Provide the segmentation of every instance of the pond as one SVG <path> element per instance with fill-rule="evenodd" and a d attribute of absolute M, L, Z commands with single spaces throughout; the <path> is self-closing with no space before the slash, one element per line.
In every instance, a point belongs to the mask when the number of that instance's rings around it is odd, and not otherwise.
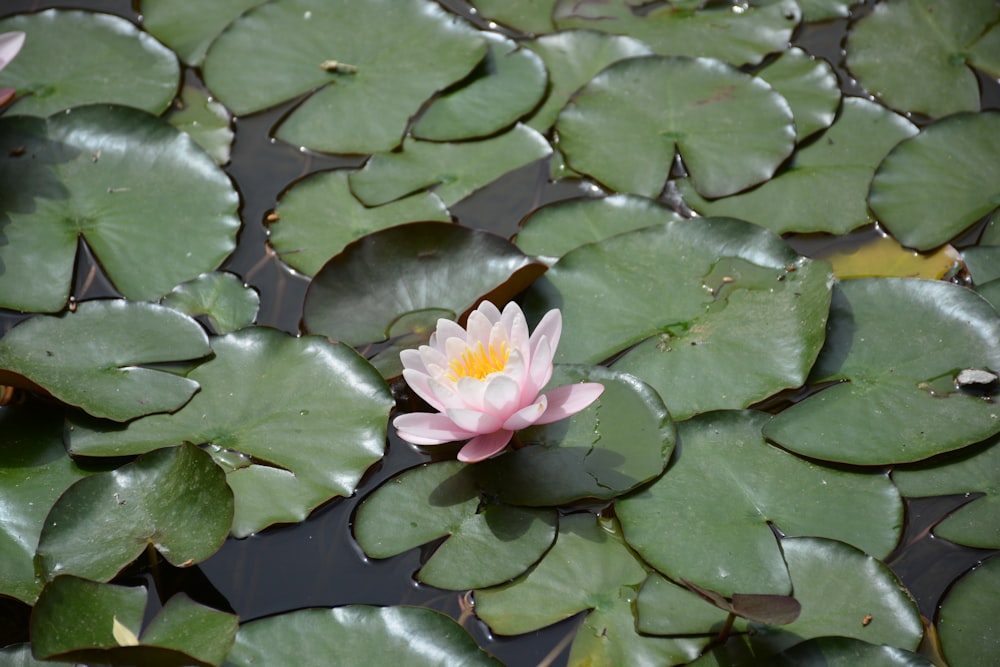
<path fill-rule="evenodd" d="M 997 494 L 1000 372 L 1000 163 L 1000 6 L 995 2 L 627 0 L 218 0 L 210 5 L 169 0 L 8 0 L 0 10 L 0 33 L 24 31 L 24 45 L 0 73 L 15 98 L 0 113 L 0 534 L 0 664 L 221 664 L 634 665 L 984 665 L 1000 650 Z M 465 464 L 473 435 L 502 453 Z M 470 344 L 420 348 L 464 332 Z"/>

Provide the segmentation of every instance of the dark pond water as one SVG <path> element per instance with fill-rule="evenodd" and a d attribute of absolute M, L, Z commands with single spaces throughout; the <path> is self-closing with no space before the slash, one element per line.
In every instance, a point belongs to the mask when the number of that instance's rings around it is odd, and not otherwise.
<path fill-rule="evenodd" d="M 419 605 L 437 609 L 461 620 L 474 637 L 505 663 L 512 665 L 565 665 L 568 643 L 579 619 L 574 618 L 532 634 L 511 639 L 491 638 L 485 627 L 469 615 L 465 595 L 416 584 L 411 574 L 419 568 L 422 553 L 412 552 L 378 562 L 368 561 L 348 535 L 356 503 L 386 478 L 426 459 L 391 434 L 387 457 L 366 478 L 354 498 L 334 502 L 318 510 L 306 523 L 272 529 L 248 539 L 227 542 L 218 554 L 199 567 L 173 571 L 160 564 L 160 580 L 165 587 L 180 586 L 206 603 L 235 611 L 243 621 L 308 606 L 334 606 L 354 603 Z M 287 269 L 268 251 L 263 221 L 283 191 L 305 175 L 330 168 L 357 166 L 363 161 L 308 153 L 269 138 L 268 131 L 291 105 L 237 121 L 231 164 L 226 168 L 241 194 L 244 226 L 237 250 L 223 268 L 239 275 L 262 294 L 258 323 L 296 333 L 307 281 Z M 928 528 L 967 499 L 923 499 L 909 503 L 908 525 L 902 548 L 889 561 L 916 597 L 923 615 L 931 617 L 948 585 L 985 555 L 928 536 Z M 450 209 L 460 223 L 512 237 L 526 213 L 546 202 L 594 193 L 581 183 L 548 183 L 549 164 L 542 162 L 519 169 Z M 77 7 L 113 13 L 137 22 L 138 15 L 129 0 L 84 0 L 53 2 L 34 0 L 2 0 L 0 16 L 52 7 Z M 797 45 L 838 65 L 847 21 L 835 21 L 810 29 L 797 37 Z M 83 249 L 78 267 L 75 297 L 82 300 L 113 294 Z M 26 639 L 27 607 L 15 604 L 0 607 L 0 644 Z M 985 107 L 1000 108 L 1000 86 L 982 76 Z M 796 247 L 808 251 L 830 241 L 826 238 L 796 240 Z M 838 70 L 846 93 L 859 93 L 842 69 Z M 186 83 L 201 85 L 198 72 L 186 71 Z M 9 315 L 0 321 L 0 332 L 18 318 Z M 460 11 L 463 3 L 452 1 L 441 3 Z M 149 579 L 149 573 L 137 570 L 135 577 Z"/>

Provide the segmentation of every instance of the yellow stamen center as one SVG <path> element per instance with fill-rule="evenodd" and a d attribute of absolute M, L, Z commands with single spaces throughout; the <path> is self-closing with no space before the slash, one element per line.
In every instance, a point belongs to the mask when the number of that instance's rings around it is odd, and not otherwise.
<path fill-rule="evenodd" d="M 452 359 L 449 365 L 450 372 L 448 376 L 453 382 L 465 377 L 482 380 L 491 373 L 503 371 L 508 360 L 509 351 L 505 342 L 500 343 L 499 348 L 491 344 L 486 349 L 481 342 L 474 347 L 467 347 L 460 358 Z"/>

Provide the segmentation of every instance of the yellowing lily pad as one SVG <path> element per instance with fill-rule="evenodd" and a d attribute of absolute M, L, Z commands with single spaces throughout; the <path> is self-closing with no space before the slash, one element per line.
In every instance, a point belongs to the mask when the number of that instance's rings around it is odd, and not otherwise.
<path fill-rule="evenodd" d="M 892 237 L 877 234 L 861 245 L 847 249 L 842 249 L 836 245 L 830 246 L 828 250 L 816 254 L 815 258 L 824 260 L 830 263 L 836 276 L 842 279 L 872 277 L 900 277 L 940 279 L 953 270 L 963 257 L 953 246 L 945 245 L 931 252 L 921 253 L 904 248 Z"/>

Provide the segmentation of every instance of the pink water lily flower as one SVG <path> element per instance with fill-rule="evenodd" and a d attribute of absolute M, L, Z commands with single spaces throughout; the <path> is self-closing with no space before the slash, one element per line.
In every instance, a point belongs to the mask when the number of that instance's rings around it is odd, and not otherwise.
<path fill-rule="evenodd" d="M 0 71 L 18 54 L 22 47 L 25 39 L 25 33 L 18 31 L 0 34 Z M 12 99 L 17 90 L 10 88 L 0 88 L 0 106 L 2 106 Z"/>
<path fill-rule="evenodd" d="M 419 445 L 432 445 L 469 439 L 459 452 L 458 459 L 464 462 L 478 462 L 501 452 L 511 440 L 514 432 L 532 425 L 551 423 L 580 412 L 594 402 L 605 389 L 600 383 L 577 383 L 539 392 L 550 379 L 553 371 L 553 358 L 561 333 L 561 312 L 557 308 L 546 313 L 530 337 L 524 314 L 515 303 L 508 304 L 502 313 L 494 304 L 484 300 L 469 316 L 466 330 L 451 320 L 440 319 L 427 345 L 402 352 L 403 376 L 412 389 L 438 412 L 406 414 L 396 417 L 393 423 L 401 439 Z"/>

